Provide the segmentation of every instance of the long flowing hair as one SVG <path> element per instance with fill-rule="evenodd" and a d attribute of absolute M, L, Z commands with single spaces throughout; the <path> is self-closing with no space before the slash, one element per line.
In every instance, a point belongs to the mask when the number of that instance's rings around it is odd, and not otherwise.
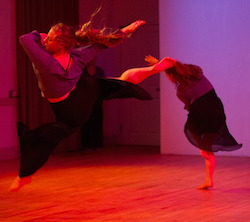
<path fill-rule="evenodd" d="M 188 88 L 192 81 L 199 81 L 203 72 L 201 68 L 198 66 L 190 64 L 184 64 L 178 61 L 176 61 L 175 65 L 172 67 L 166 70 L 166 74 L 168 75 L 172 74 L 174 79 L 175 79 L 177 84 L 184 88 Z"/>
<path fill-rule="evenodd" d="M 118 29 L 114 31 L 113 29 L 105 27 L 101 30 L 93 28 L 93 20 L 96 14 L 100 11 L 101 7 L 100 6 L 91 16 L 91 20 L 83 24 L 77 31 L 74 27 L 66 25 L 65 24 L 60 22 L 50 28 L 56 32 L 56 38 L 58 42 L 60 42 L 64 46 L 66 50 L 70 50 L 71 48 L 80 46 L 81 45 L 86 45 L 90 43 L 95 44 L 100 44 L 109 47 L 113 47 L 118 44 L 122 43 L 125 40 L 131 36 L 131 33 L 127 34 L 122 33 L 119 29 Z"/>
<path fill-rule="evenodd" d="M 115 30 L 115 32 L 112 28 L 104 27 L 104 28 L 100 30 L 93 27 L 93 21 L 96 14 L 100 11 L 101 7 L 100 7 L 91 15 L 91 19 L 80 27 L 80 29 L 76 31 L 77 44 L 81 45 L 85 45 L 91 43 L 95 44 L 96 43 L 107 46 L 108 47 L 113 47 L 118 44 L 122 43 L 123 41 L 131 36 L 131 33 L 127 34 L 122 33 L 119 29 Z"/>

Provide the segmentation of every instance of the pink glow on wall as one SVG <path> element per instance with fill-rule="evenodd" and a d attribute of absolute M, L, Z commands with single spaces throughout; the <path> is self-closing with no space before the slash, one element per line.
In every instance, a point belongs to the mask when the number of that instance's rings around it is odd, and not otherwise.
<path fill-rule="evenodd" d="M 202 1 L 196 0 L 192 1 L 178 0 L 171 1 L 159 0 L 160 26 L 160 57 L 169 56 L 185 63 L 192 63 L 201 66 L 205 74 L 214 86 L 217 93 L 223 102 L 227 118 L 227 123 L 230 131 L 237 141 L 244 144 L 241 150 L 229 153 L 221 152 L 217 155 L 250 156 L 250 148 L 249 150 L 250 139 L 249 135 L 250 129 L 250 103 L 249 99 L 250 91 L 249 87 L 250 75 L 250 43 L 249 39 L 250 35 L 250 16 L 249 12 L 250 8 L 250 2 L 246 0 Z M 162 72 L 161 77 L 161 149 L 162 153 L 188 154 L 195 154 L 199 155 L 199 150 L 193 147 L 187 140 L 183 132 L 183 128 L 186 120 L 187 111 L 183 110 L 183 104 L 177 99 L 174 88 Z"/>
<path fill-rule="evenodd" d="M 1 14 L 0 12 L 1 30 L 1 38 L 2 40 L 0 44 L 1 50 L 0 58 L 1 80 L 0 94 L 0 98 L 5 98 L 9 96 L 9 91 L 12 90 L 16 90 L 17 86 L 16 77 L 16 52 L 15 54 L 16 47 L 15 40 L 16 42 L 15 31 L 15 2 L 16 1 L 13 0 L 9 1 L 0 1 L 0 8 Z"/>
<path fill-rule="evenodd" d="M 15 93 L 17 89 L 16 72 L 16 47 L 15 24 L 15 0 L 8 1 L 0 1 L 0 6 L 1 36 L 0 49 L 1 47 L 0 64 L 1 73 L 0 92 L 0 125 L 1 123 L 0 132 L 0 160 L 7 159 L 15 158 L 19 156 L 19 146 L 16 128 L 17 116 L 17 100 L 13 98 L 9 98 L 9 91 L 14 91 Z"/>

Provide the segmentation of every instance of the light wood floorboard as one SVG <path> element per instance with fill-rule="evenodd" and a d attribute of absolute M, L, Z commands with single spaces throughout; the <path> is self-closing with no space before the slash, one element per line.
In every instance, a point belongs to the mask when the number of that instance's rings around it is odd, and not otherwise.
<path fill-rule="evenodd" d="M 201 222 L 205 221 L 212 222 L 245 222 L 250 221 L 250 158 L 236 157 L 217 157 L 214 179 L 215 187 L 209 190 L 196 190 L 195 187 L 202 184 L 205 178 L 205 169 L 203 157 L 197 156 L 160 155 L 158 147 L 121 146 L 119 147 L 97 149 L 96 151 L 90 150 L 52 155 L 44 167 L 34 174 L 31 183 L 23 187 L 20 191 L 13 193 L 8 191 L 8 187 L 16 176 L 18 171 L 19 160 L 0 161 L 0 221 L 9 222 L 28 222 L 87 221 L 101 222 L 106 221 L 114 222 L 118 221 L 131 222 Z"/>

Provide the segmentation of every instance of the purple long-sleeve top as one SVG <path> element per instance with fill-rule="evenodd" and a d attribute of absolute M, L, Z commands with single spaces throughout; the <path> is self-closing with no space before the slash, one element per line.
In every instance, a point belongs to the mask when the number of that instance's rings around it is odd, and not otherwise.
<path fill-rule="evenodd" d="M 76 48 L 71 49 L 70 54 L 73 58 L 73 63 L 68 72 L 66 72 L 57 60 L 44 49 L 40 44 L 40 33 L 36 30 L 30 33 L 22 35 L 19 39 L 21 45 L 31 61 L 36 75 L 38 79 L 38 85 L 41 91 L 43 96 L 47 98 L 58 98 L 65 95 L 73 89 L 80 77 L 84 67 L 101 51 L 107 48 L 106 46 L 97 44 L 90 44 Z"/>
<path fill-rule="evenodd" d="M 199 98 L 207 93 L 213 89 L 215 89 L 214 88 L 207 78 L 202 74 L 201 79 L 196 81 L 192 81 L 188 88 L 186 89 L 182 88 L 184 87 L 179 86 L 177 90 L 177 95 L 180 100 L 185 104 L 185 109 L 189 110 L 190 105 Z"/>

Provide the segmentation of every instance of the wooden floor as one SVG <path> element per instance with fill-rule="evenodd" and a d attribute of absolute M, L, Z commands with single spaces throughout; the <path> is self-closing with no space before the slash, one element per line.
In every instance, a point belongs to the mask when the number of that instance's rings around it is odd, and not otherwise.
<path fill-rule="evenodd" d="M 0 221 L 20 222 L 27 221 L 31 222 L 84 221 L 94 221 L 98 222 L 107 221 L 114 222 L 118 221 L 131 222 L 187 222 L 191 221 L 198 222 L 245 222 L 250 221 L 250 158 L 232 157 L 217 157 L 217 163 L 214 178 L 215 188 L 208 190 L 198 190 L 194 188 L 204 182 L 204 161 L 202 157 L 196 156 L 160 155 L 157 147 L 116 147 L 112 148 L 103 148 L 95 151 L 91 150 L 52 155 L 47 164 L 34 175 L 32 183 L 25 186 L 19 191 L 15 193 L 9 192 L 8 188 L 18 171 L 19 160 L 0 161 Z"/>

